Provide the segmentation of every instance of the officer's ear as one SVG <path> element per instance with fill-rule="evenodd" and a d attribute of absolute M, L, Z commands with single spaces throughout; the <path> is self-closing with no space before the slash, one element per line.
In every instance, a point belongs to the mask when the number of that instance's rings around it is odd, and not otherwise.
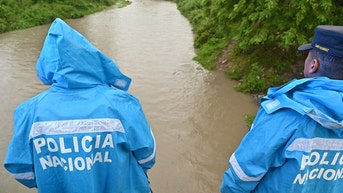
<path fill-rule="evenodd" d="M 310 64 L 309 71 L 310 74 L 314 74 L 314 73 L 318 72 L 318 71 L 320 67 L 320 63 L 318 59 L 313 59 Z"/>

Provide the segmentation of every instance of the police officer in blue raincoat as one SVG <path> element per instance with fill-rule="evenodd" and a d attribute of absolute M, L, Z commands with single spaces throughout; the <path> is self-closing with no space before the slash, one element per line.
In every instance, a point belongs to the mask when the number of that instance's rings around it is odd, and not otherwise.
<path fill-rule="evenodd" d="M 271 88 L 265 97 L 261 98 L 261 106 L 251 128 L 229 160 L 229 168 L 224 174 L 221 187 L 221 193 L 323 193 L 343 193 L 343 187 L 343 26 L 317 26 L 312 43 L 300 46 L 298 50 L 310 50 L 304 65 L 304 72 L 305 78 L 292 81 L 278 88 Z"/>
<path fill-rule="evenodd" d="M 150 193 L 150 188 L 147 173 L 155 163 L 155 142 L 152 131 L 148 123 L 137 98 L 127 92 L 131 79 L 122 74 L 115 63 L 92 45 L 87 39 L 60 19 L 56 19 L 52 24 L 49 30 L 36 66 L 39 78 L 44 84 L 51 85 L 49 89 L 28 100 L 17 107 L 14 114 L 14 134 L 9 146 L 4 165 L 16 180 L 28 187 L 37 187 L 39 193 Z"/>

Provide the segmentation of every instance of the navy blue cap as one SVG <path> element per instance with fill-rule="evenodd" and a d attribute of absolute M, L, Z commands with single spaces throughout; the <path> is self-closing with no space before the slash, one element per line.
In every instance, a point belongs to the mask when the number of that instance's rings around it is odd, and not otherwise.
<path fill-rule="evenodd" d="M 343 26 L 323 25 L 319 25 L 321 26 L 317 26 L 312 43 L 302 45 L 297 49 L 301 51 L 307 50 L 316 49 L 321 52 L 335 56 L 343 58 Z"/>

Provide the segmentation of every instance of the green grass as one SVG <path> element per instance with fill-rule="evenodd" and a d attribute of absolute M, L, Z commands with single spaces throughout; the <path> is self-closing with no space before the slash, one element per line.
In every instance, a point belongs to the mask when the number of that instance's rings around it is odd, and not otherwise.
<path fill-rule="evenodd" d="M 12 0 L 0 0 L 0 33 L 15 30 L 28 28 L 33 27 L 39 25 L 48 24 L 52 22 L 55 18 L 68 19 L 75 18 L 79 18 L 96 12 L 101 11 L 111 6 L 117 5 L 119 7 L 123 7 L 130 4 L 130 2 L 125 0 L 98 0 L 96 1 L 78 0 Z"/>

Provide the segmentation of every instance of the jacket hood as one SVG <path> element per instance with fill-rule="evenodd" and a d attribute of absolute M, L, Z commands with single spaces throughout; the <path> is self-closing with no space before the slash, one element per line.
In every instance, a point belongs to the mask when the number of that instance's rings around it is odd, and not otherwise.
<path fill-rule="evenodd" d="M 45 84 L 49 85 L 53 85 L 64 88 L 86 88 L 93 87 L 97 85 L 111 85 L 122 90 L 128 90 L 131 80 L 130 78 L 121 73 L 115 62 L 105 55 L 90 43 L 85 37 L 65 23 L 62 19 L 57 18 L 51 25 L 47 35 L 37 62 L 36 67 L 39 79 Z"/>
<path fill-rule="evenodd" d="M 261 99 L 261 105 L 267 113 L 272 113 L 283 108 L 290 108 L 303 115 L 307 115 L 308 116 L 326 128 L 334 129 L 343 128 L 343 80 L 334 80 L 324 77 L 319 77 L 317 78 L 307 78 L 296 80 L 296 79 L 280 87 L 269 89 L 267 95 Z"/>

